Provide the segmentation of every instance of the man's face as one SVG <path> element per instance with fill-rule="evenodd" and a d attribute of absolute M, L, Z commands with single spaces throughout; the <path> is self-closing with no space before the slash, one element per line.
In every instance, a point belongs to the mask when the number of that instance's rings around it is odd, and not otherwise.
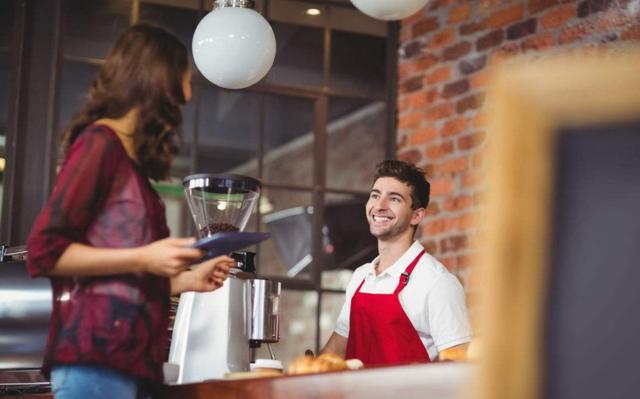
<path fill-rule="evenodd" d="M 366 214 L 370 229 L 371 234 L 380 240 L 388 240 L 406 234 L 413 236 L 413 230 L 412 225 L 417 225 L 423 217 L 425 209 L 421 208 L 415 210 L 411 209 L 412 202 L 410 186 L 392 177 L 381 177 L 375 181 L 366 205 Z"/>

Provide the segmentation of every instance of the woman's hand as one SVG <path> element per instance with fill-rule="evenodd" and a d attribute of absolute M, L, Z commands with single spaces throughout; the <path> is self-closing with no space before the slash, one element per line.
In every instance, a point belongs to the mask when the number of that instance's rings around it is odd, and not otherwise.
<path fill-rule="evenodd" d="M 139 271 L 156 275 L 167 277 L 173 277 L 177 276 L 186 270 L 194 262 L 201 258 L 204 254 L 201 250 L 190 247 L 196 240 L 192 238 L 165 238 L 144 246 L 136 248 L 136 260 L 139 267 Z"/>
<path fill-rule="evenodd" d="M 228 256 L 219 256 L 203 262 L 191 268 L 192 269 L 179 274 L 171 279 L 171 294 L 176 295 L 180 293 L 188 291 L 203 292 L 212 291 L 222 286 L 228 276 L 230 268 L 234 266 L 235 261 Z"/>

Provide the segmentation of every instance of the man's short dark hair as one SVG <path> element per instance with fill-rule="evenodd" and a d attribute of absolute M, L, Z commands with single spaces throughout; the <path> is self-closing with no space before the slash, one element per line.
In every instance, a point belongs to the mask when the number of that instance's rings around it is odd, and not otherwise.
<path fill-rule="evenodd" d="M 384 160 L 376 166 L 376 172 L 374 178 L 374 184 L 380 177 L 392 177 L 408 185 L 411 189 L 412 209 L 425 208 L 429 205 L 430 185 L 426 179 L 424 173 L 421 169 L 410 163 L 397 160 Z"/>

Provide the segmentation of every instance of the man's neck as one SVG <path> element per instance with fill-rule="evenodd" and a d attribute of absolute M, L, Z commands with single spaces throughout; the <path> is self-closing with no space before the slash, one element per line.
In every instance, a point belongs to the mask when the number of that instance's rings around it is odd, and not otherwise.
<path fill-rule="evenodd" d="M 378 250 L 379 256 L 377 264 L 375 266 L 375 274 L 379 275 L 396 262 L 407 250 L 413 244 L 413 234 L 407 234 L 409 235 L 404 235 L 388 240 L 378 240 Z"/>

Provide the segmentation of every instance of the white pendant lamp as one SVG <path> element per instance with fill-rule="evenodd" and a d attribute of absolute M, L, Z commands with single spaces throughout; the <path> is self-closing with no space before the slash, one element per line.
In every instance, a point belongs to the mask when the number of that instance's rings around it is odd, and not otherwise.
<path fill-rule="evenodd" d="M 400 20 L 412 15 L 424 7 L 425 7 L 429 0 L 351 0 L 352 4 L 363 13 L 373 18 L 384 20 Z"/>
<path fill-rule="evenodd" d="M 221 87 L 229 89 L 240 89 L 253 85 L 265 76 L 273 64 L 276 49 L 275 36 L 269 23 L 257 12 L 253 8 L 253 0 L 215 0 L 214 9 L 203 18 L 198 25 L 193 36 L 192 49 L 195 63 L 199 71 L 211 82 Z"/>

